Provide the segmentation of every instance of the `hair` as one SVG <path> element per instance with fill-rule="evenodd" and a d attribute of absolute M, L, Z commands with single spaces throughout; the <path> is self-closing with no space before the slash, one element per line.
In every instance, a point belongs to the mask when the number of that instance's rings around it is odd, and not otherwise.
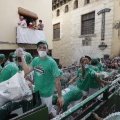
<path fill-rule="evenodd" d="M 99 63 L 100 62 L 100 58 L 98 58 Z"/>
<path fill-rule="evenodd" d="M 85 57 L 81 57 L 80 59 L 80 63 L 82 66 L 81 65 L 82 71 L 82 78 L 84 78 L 85 73 L 85 69 L 83 65 L 82 64 L 85 59 Z"/>
<path fill-rule="evenodd" d="M 91 65 L 96 66 L 98 63 L 98 61 L 92 60 L 91 63 Z"/>
<path fill-rule="evenodd" d="M 85 56 L 86 59 L 87 57 L 89 61 L 91 61 L 91 57 L 87 56 Z"/>
<path fill-rule="evenodd" d="M 20 57 L 16 57 L 15 60 L 15 61 L 22 62 L 21 58 Z"/>
<path fill-rule="evenodd" d="M 9 61 L 12 62 L 13 62 L 13 57 L 11 56 L 9 56 Z"/>
<path fill-rule="evenodd" d="M 42 42 L 38 42 L 40 43 L 37 43 L 37 48 L 38 48 L 40 44 L 44 44 L 47 45 L 47 50 L 48 48 L 48 44 Z"/>
<path fill-rule="evenodd" d="M 59 69 L 62 69 L 62 65 L 60 63 L 58 66 Z"/>
<path fill-rule="evenodd" d="M 3 59 L 0 59 L 0 63 L 4 62 L 3 61 Z"/>
<path fill-rule="evenodd" d="M 42 23 L 42 20 L 40 20 L 38 21 Z"/>

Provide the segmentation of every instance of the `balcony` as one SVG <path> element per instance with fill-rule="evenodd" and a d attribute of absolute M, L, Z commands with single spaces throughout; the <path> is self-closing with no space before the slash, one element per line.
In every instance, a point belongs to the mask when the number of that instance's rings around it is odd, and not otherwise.
<path fill-rule="evenodd" d="M 30 44 L 35 44 L 41 40 L 45 40 L 45 32 L 41 30 L 35 30 L 28 28 L 24 28 L 20 26 L 18 26 L 17 29 L 17 43 Z"/>

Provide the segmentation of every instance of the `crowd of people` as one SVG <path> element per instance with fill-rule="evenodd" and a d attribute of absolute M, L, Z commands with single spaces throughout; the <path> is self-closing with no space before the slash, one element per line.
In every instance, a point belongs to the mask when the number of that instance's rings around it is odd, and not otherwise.
<path fill-rule="evenodd" d="M 20 16 L 20 21 L 19 19 L 18 26 L 20 26 L 25 28 L 29 27 L 28 28 L 36 30 L 43 30 L 44 26 L 44 23 L 43 25 L 42 20 L 39 20 L 39 24 L 37 25 L 36 26 L 36 21 L 33 20 L 29 22 L 28 26 L 27 24 L 27 20 L 22 16 Z"/>
<path fill-rule="evenodd" d="M 25 78 L 27 79 L 35 86 L 34 91 L 35 92 L 39 91 L 42 104 L 46 104 L 48 108 L 50 118 L 56 117 L 55 116 L 55 114 L 59 114 L 61 111 L 63 112 L 67 110 L 71 104 L 74 105 L 81 102 L 81 101 L 85 99 L 99 90 L 101 86 L 101 84 L 107 85 L 111 84 L 111 81 L 106 81 L 105 78 L 107 78 L 111 74 L 111 69 L 114 69 L 119 71 L 120 67 L 120 61 L 119 57 L 112 60 L 108 59 L 107 60 L 96 58 L 90 58 L 89 56 L 85 56 L 81 57 L 79 63 L 79 67 L 76 72 L 76 69 L 72 70 L 68 70 L 65 68 L 63 69 L 61 65 L 57 65 L 57 64 L 54 59 L 47 55 L 48 49 L 48 45 L 46 41 L 42 40 L 36 44 L 37 48 L 38 56 L 34 58 L 32 56 L 30 53 L 26 52 L 24 48 L 19 48 L 14 52 L 10 53 L 8 59 L 5 63 L 5 56 L 4 54 L 0 54 L 0 65 L 4 63 L 4 67 L 0 66 L 0 83 L 10 79 L 13 76 L 18 72 L 22 70 L 23 70 L 25 74 Z M 52 111 L 57 111 L 54 115 Z"/>

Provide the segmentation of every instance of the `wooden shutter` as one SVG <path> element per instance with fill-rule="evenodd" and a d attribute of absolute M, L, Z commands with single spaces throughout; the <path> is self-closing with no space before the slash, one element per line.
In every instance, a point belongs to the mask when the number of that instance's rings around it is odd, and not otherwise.
<path fill-rule="evenodd" d="M 94 34 L 94 30 L 95 20 L 95 12 L 93 12 L 82 16 L 82 21 L 81 34 L 83 35 L 90 34 Z"/>

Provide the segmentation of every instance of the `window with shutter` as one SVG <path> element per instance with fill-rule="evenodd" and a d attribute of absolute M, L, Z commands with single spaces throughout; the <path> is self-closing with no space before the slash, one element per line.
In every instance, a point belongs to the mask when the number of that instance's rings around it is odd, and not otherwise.
<path fill-rule="evenodd" d="M 69 10 L 69 8 L 67 4 L 65 7 L 65 12 L 66 14 Z"/>
<path fill-rule="evenodd" d="M 60 23 L 56 23 L 58 24 L 53 25 L 53 39 L 59 39 L 60 37 Z"/>
<path fill-rule="evenodd" d="M 84 0 L 84 5 L 88 4 L 89 2 L 90 4 L 90 0 Z"/>
<path fill-rule="evenodd" d="M 93 12 L 83 15 L 82 16 L 81 21 L 82 19 L 81 24 L 81 35 L 94 34 L 95 18 L 95 12 Z"/>
<path fill-rule="evenodd" d="M 74 9 L 78 8 L 78 0 L 75 0 L 74 5 Z"/>
<path fill-rule="evenodd" d="M 56 16 L 60 16 L 60 10 L 58 8 Z"/>

